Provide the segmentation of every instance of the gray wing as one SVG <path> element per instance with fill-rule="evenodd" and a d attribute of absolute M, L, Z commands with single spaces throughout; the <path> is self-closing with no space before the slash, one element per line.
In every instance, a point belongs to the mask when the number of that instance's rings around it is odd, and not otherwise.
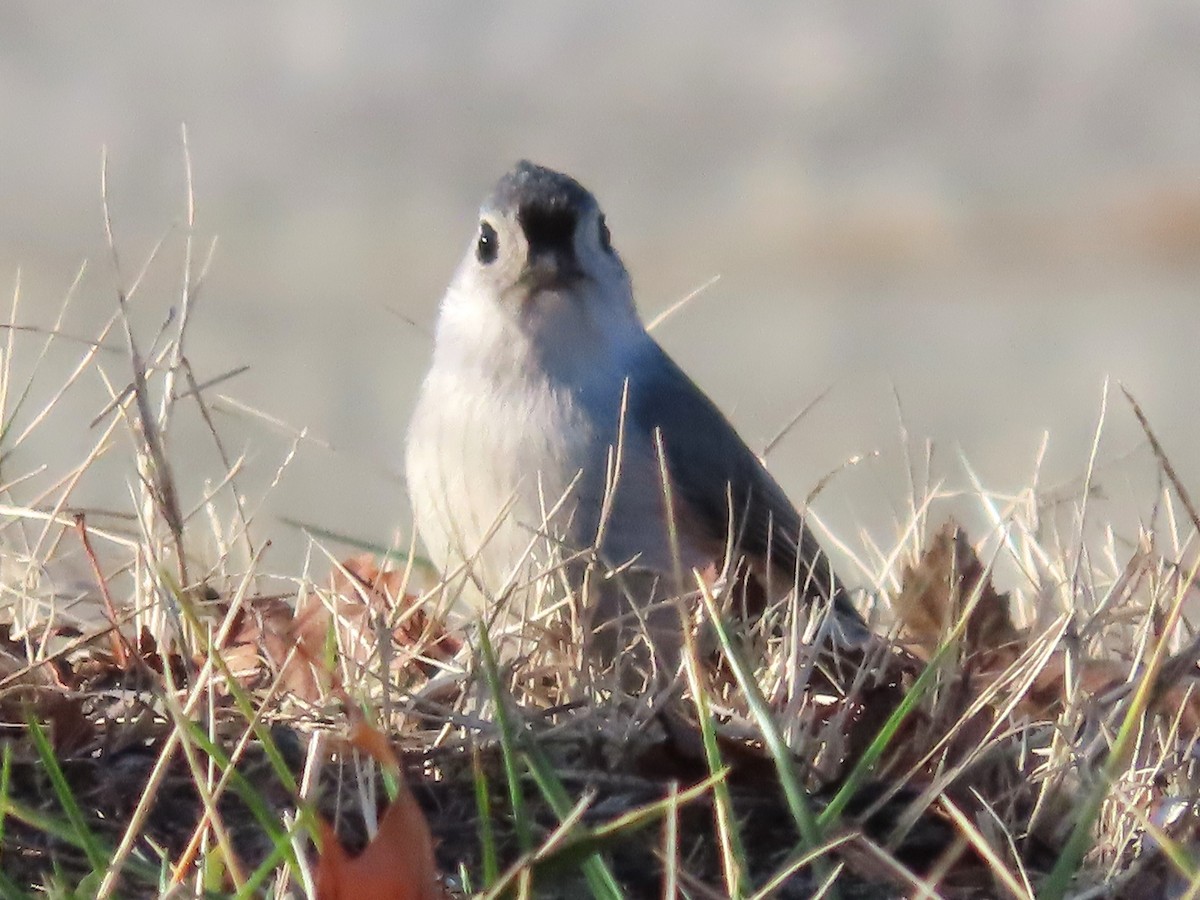
<path fill-rule="evenodd" d="M 631 369 L 628 413 L 631 423 L 646 434 L 661 429 L 667 469 L 684 508 L 702 521 L 685 526 L 702 528 L 707 538 L 724 543 L 729 531 L 731 497 L 736 548 L 749 559 L 770 559 L 771 568 L 790 583 L 796 576 L 810 599 L 834 600 L 851 610 L 827 557 L 785 493 L 715 405 L 656 343 L 652 341 Z"/>

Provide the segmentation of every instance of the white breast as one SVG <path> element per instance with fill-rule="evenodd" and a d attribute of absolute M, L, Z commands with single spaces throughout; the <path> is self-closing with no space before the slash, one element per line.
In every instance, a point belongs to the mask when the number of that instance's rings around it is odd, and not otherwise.
<path fill-rule="evenodd" d="M 408 434 L 407 477 L 416 525 L 431 559 L 446 574 L 466 565 L 493 597 L 516 579 L 543 571 L 563 556 L 594 545 L 605 495 L 611 447 L 617 439 L 622 393 L 639 345 L 650 340 L 639 328 L 600 332 L 609 343 L 560 330 L 542 334 L 535 353 L 533 339 L 496 311 L 495 302 L 481 302 L 469 293 L 456 294 L 452 287 L 443 305 L 433 363 L 424 383 Z M 664 574 L 674 571 L 674 549 L 668 540 L 659 463 L 652 434 L 625 433 L 619 481 L 603 531 L 602 560 L 614 568 L 635 559 L 637 566 Z M 694 546 L 683 526 L 680 530 L 683 569 L 705 564 L 710 548 Z M 555 349 L 572 349 L 548 365 L 546 341 Z"/>
<path fill-rule="evenodd" d="M 554 391 L 545 381 L 513 374 L 500 378 L 477 367 L 434 365 L 426 378 L 408 435 L 407 475 L 417 528 L 433 561 L 444 571 L 453 571 L 466 561 L 491 594 L 502 589 L 516 568 L 546 566 L 548 545 L 536 535 L 547 532 L 556 540 L 577 544 L 594 538 L 583 534 L 574 496 L 569 496 L 556 514 L 547 515 L 561 501 L 580 470 L 593 466 L 589 455 L 595 439 L 569 394 Z"/>

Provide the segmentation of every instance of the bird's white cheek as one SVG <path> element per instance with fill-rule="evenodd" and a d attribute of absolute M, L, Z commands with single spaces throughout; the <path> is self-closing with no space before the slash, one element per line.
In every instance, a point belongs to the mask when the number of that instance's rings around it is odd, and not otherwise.
<path fill-rule="evenodd" d="M 480 371 L 492 367 L 510 366 L 524 350 L 525 340 L 514 317 L 502 303 L 489 295 L 479 294 L 473 295 L 460 289 L 449 292 L 444 300 L 438 322 L 434 354 L 434 366 L 449 371 L 473 370 Z"/>

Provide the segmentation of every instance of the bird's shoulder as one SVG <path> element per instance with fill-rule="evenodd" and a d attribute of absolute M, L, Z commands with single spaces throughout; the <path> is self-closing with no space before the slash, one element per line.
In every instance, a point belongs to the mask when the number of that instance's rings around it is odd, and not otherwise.
<path fill-rule="evenodd" d="M 798 530 L 801 517 L 785 493 L 719 408 L 657 343 L 651 341 L 641 351 L 641 357 L 629 369 L 628 420 L 638 433 L 651 435 L 660 431 L 664 458 L 675 487 L 691 507 L 723 524 L 728 520 L 731 498 L 740 515 L 748 515 L 751 530 L 765 534 L 769 518 L 775 529 Z"/>

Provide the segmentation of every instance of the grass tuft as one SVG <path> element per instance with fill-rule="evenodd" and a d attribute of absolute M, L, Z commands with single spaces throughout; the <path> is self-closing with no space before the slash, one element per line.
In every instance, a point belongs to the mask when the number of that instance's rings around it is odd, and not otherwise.
<path fill-rule="evenodd" d="M 441 582 L 412 548 L 360 541 L 365 554 L 341 561 L 325 547 L 345 539 L 318 524 L 265 521 L 253 484 L 275 485 L 315 439 L 225 394 L 242 368 L 205 374 L 202 347 L 185 344 L 213 253 L 198 251 L 190 179 L 184 222 L 132 270 L 110 245 L 113 313 L 92 337 L 78 337 L 73 298 L 89 287 L 82 268 L 50 324 L 30 321 L 28 299 L 15 292 L 0 368 L 0 897 L 298 896 L 339 877 L 403 877 L 403 871 L 370 868 L 413 856 L 380 840 L 433 846 L 442 895 L 579 897 L 1200 896 L 1200 674 L 1196 611 L 1200 517 L 1141 407 L 1126 393 L 1163 483 L 1144 521 L 1103 522 L 1100 483 L 1140 461 L 1104 458 L 1100 438 L 1108 402 L 1078 484 L 1049 490 L 1036 473 L 1018 493 L 990 492 L 962 455 L 956 460 L 989 533 L 969 536 L 943 513 L 951 499 L 928 444 L 920 461 L 902 425 L 901 450 L 913 489 L 890 542 L 864 536 L 853 559 L 878 636 L 864 648 L 835 647 L 820 616 L 781 603 L 750 624 L 737 618 L 737 580 L 674 572 L 694 592 L 668 599 L 687 624 L 675 672 L 633 635 L 614 669 L 587 651 L 586 602 L 555 564 L 516 584 L 478 620 L 455 605 L 455 576 Z M 266 561 L 275 528 L 304 530 L 310 555 L 301 571 L 273 572 Z M 223 427 L 286 435 L 277 460 L 230 455 Z M 178 294 L 150 297 L 146 274 L 168 258 L 175 240 L 183 252 Z M 53 472 L 38 448 L 65 435 L 78 457 Z M 103 507 L 79 499 L 116 479 L 126 500 Z M 201 472 L 184 446 L 207 445 L 215 468 Z M 387 813 L 414 799 L 420 828 Z M 850 550 L 845 536 L 822 535 L 827 546 Z M 327 838 L 345 852 L 336 869 Z"/>

